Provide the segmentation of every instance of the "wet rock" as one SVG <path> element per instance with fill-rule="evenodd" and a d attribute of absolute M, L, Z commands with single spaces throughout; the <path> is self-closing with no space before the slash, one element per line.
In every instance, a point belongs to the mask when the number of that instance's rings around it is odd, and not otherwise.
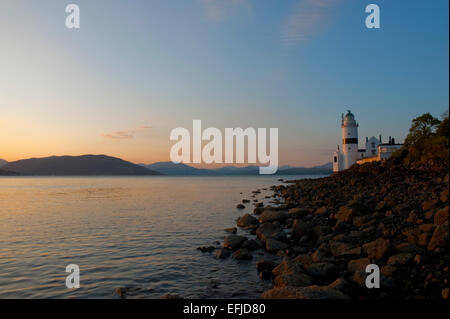
<path fill-rule="evenodd" d="M 256 234 L 257 238 L 264 242 L 266 241 L 266 239 L 271 237 L 280 232 L 281 229 L 279 225 L 272 223 L 263 223 L 263 224 L 259 226 L 256 230 Z"/>
<path fill-rule="evenodd" d="M 267 238 L 265 242 L 266 244 L 265 249 L 266 247 L 266 251 L 271 253 L 275 253 L 288 247 L 288 245 L 282 242 L 272 238 Z"/>
<path fill-rule="evenodd" d="M 235 234 L 237 232 L 237 228 L 235 227 L 231 227 L 233 228 L 228 228 L 224 229 L 224 231 L 230 233 Z"/>
<path fill-rule="evenodd" d="M 253 239 L 249 239 L 242 243 L 241 247 L 244 248 L 248 249 L 249 251 L 253 251 L 258 249 L 261 248 L 259 242 Z"/>
<path fill-rule="evenodd" d="M 247 240 L 247 237 L 243 236 L 235 235 L 230 235 L 226 237 L 224 241 L 224 247 L 231 250 L 237 250 L 241 245 L 241 244 Z"/>
<path fill-rule="evenodd" d="M 211 252 L 215 250 L 216 248 L 213 246 L 204 246 L 202 247 L 198 247 L 197 250 L 200 250 L 202 252 Z"/>
<path fill-rule="evenodd" d="M 216 257 L 220 259 L 224 259 L 228 258 L 231 254 L 231 252 L 227 249 L 221 248 L 216 251 Z"/>
<path fill-rule="evenodd" d="M 252 259 L 252 256 L 248 250 L 249 249 L 243 248 L 241 248 L 234 252 L 233 257 L 237 260 L 247 260 Z"/>
<path fill-rule="evenodd" d="M 242 216 L 237 220 L 237 226 L 244 228 L 246 228 L 252 225 L 254 225 L 258 224 L 258 220 L 254 217 L 249 214 L 246 214 Z"/>
<path fill-rule="evenodd" d="M 260 223 L 271 222 L 275 221 L 279 221 L 281 222 L 289 218 L 289 214 L 285 212 L 282 211 L 270 210 L 265 209 L 259 217 L 258 219 Z"/>

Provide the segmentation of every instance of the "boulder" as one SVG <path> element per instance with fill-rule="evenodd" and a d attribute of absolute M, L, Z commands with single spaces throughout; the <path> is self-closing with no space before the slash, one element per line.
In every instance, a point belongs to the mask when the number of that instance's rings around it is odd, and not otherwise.
<path fill-rule="evenodd" d="M 449 220 L 449 206 L 447 206 L 443 208 L 439 210 L 438 210 L 434 216 L 434 224 L 439 225 L 443 224 L 447 221 Z"/>
<path fill-rule="evenodd" d="M 376 240 L 365 244 L 363 245 L 363 249 L 367 254 L 369 258 L 378 260 L 382 260 L 387 257 L 387 255 L 391 252 L 392 248 L 390 241 L 381 237 Z"/>
<path fill-rule="evenodd" d="M 313 226 L 309 223 L 301 220 L 299 219 L 295 219 L 292 228 L 291 236 L 294 238 L 301 238 L 302 236 L 306 236 L 310 234 L 313 230 Z"/>
<path fill-rule="evenodd" d="M 266 241 L 266 239 L 271 237 L 280 232 L 281 228 L 278 224 L 270 223 L 262 223 L 256 230 L 256 234 L 257 238 L 264 242 Z"/>
<path fill-rule="evenodd" d="M 237 228 L 235 227 L 231 227 L 233 228 L 227 228 L 223 230 L 226 232 L 235 234 L 237 232 Z"/>
<path fill-rule="evenodd" d="M 348 262 L 347 267 L 348 271 L 352 272 L 353 273 L 359 271 L 365 271 L 367 265 L 371 264 L 369 258 L 362 258 L 358 259 L 355 259 Z"/>
<path fill-rule="evenodd" d="M 270 222 L 277 221 L 282 222 L 288 218 L 289 218 L 289 214 L 285 212 L 281 211 L 271 210 L 272 209 L 267 210 L 267 209 L 262 212 L 258 219 L 260 223 Z"/>
<path fill-rule="evenodd" d="M 407 253 L 402 253 L 391 256 L 388 260 L 386 264 L 394 266 L 403 265 L 407 264 L 409 261 L 413 259 L 414 255 L 415 254 Z"/>
<path fill-rule="evenodd" d="M 327 263 L 313 263 L 308 266 L 307 270 L 308 274 L 312 277 L 324 279 L 325 278 L 336 277 L 339 273 L 339 267 L 333 264 Z"/>
<path fill-rule="evenodd" d="M 253 239 L 249 239 L 242 243 L 241 247 L 244 248 L 248 249 L 249 251 L 253 251 L 258 249 L 261 248 L 261 247 L 258 241 Z"/>
<path fill-rule="evenodd" d="M 350 223 L 351 223 L 353 218 L 356 214 L 355 213 L 355 209 L 351 207 L 347 206 L 341 206 L 338 211 L 334 216 L 334 218 L 341 222 Z"/>
<path fill-rule="evenodd" d="M 247 240 L 247 237 L 243 236 L 235 235 L 234 234 L 226 237 L 224 241 L 224 247 L 231 250 L 237 250 L 241 245 L 241 244 Z"/>
<path fill-rule="evenodd" d="M 249 249 L 243 248 L 241 248 L 234 252 L 233 257 L 238 260 L 247 260 L 252 259 L 252 256 L 248 250 Z"/>
<path fill-rule="evenodd" d="M 221 248 L 216 251 L 216 257 L 220 259 L 225 259 L 229 257 L 231 253 L 228 249 Z"/>
<path fill-rule="evenodd" d="M 275 253 L 288 247 L 288 245 L 282 242 L 272 238 L 267 238 L 265 242 L 266 244 L 266 251 L 271 253 Z"/>
<path fill-rule="evenodd" d="M 254 217 L 249 214 L 246 214 L 242 216 L 237 220 L 237 226 L 244 228 L 246 228 L 252 225 L 254 225 L 258 224 L 258 220 Z"/>
<path fill-rule="evenodd" d="M 448 246 L 449 236 L 449 221 L 444 222 L 446 223 L 441 224 L 436 227 L 430 240 L 428 244 L 428 250 L 433 250 L 437 248 L 443 247 L 447 247 Z"/>

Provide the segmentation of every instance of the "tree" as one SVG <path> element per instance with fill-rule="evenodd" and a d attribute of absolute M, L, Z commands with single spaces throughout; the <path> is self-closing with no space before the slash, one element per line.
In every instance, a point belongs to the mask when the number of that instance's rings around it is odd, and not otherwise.
<path fill-rule="evenodd" d="M 405 146 L 418 146 L 424 142 L 425 140 L 429 138 L 435 134 L 437 128 L 441 122 L 441 121 L 434 117 L 430 113 L 426 113 L 414 119 L 413 118 L 411 129 L 410 127 L 409 133 L 405 141 Z"/>

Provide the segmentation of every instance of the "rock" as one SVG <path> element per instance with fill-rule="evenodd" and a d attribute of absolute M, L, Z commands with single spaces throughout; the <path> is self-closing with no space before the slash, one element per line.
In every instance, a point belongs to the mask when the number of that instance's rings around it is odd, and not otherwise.
<path fill-rule="evenodd" d="M 313 263 L 308 266 L 307 271 L 310 276 L 318 278 L 328 278 L 333 277 L 335 278 L 339 273 L 339 269 L 336 265 L 328 263 Z"/>
<path fill-rule="evenodd" d="M 292 228 L 291 235 L 293 238 L 301 238 L 302 236 L 309 235 L 313 230 L 313 228 L 311 224 L 307 222 L 303 221 L 299 219 L 296 219 L 293 224 Z"/>
<path fill-rule="evenodd" d="M 167 294 L 163 296 L 162 295 L 162 299 L 168 300 L 173 299 L 183 299 L 182 297 L 177 294 Z"/>
<path fill-rule="evenodd" d="M 198 247 L 197 250 L 200 250 L 202 252 L 211 252 L 216 249 L 214 246 L 210 246 L 206 247 L 204 246 L 202 247 Z"/>
<path fill-rule="evenodd" d="M 257 238 L 264 242 L 266 241 L 266 239 L 271 237 L 280 232 L 281 229 L 279 225 L 272 223 L 263 223 L 263 224 L 259 226 L 256 230 L 256 234 Z"/>
<path fill-rule="evenodd" d="M 333 217 L 339 221 L 347 223 L 351 223 L 353 218 L 355 215 L 355 209 L 351 207 L 345 206 L 341 206 L 338 211 Z"/>
<path fill-rule="evenodd" d="M 229 250 L 223 248 L 216 250 L 216 257 L 220 259 L 225 259 L 229 257 L 231 253 Z"/>
<path fill-rule="evenodd" d="M 243 242 L 247 240 L 247 237 L 243 236 L 235 235 L 234 234 L 226 237 L 224 241 L 224 247 L 232 250 L 236 250 L 240 247 Z"/>
<path fill-rule="evenodd" d="M 336 288 L 332 288 L 328 286 L 315 286 L 303 287 L 286 287 L 274 288 L 263 293 L 262 296 L 263 299 L 349 299 L 348 297 Z"/>
<path fill-rule="evenodd" d="M 434 224 L 439 225 L 443 224 L 447 221 L 449 220 L 449 206 L 447 206 L 443 208 L 439 210 L 438 210 L 434 216 Z"/>
<path fill-rule="evenodd" d="M 227 228 L 223 230 L 226 232 L 235 234 L 237 232 L 237 228 L 235 227 L 231 227 L 233 228 Z"/>
<path fill-rule="evenodd" d="M 277 265 L 277 263 L 271 261 L 263 260 L 259 260 L 256 265 L 258 273 L 263 271 L 268 270 L 271 272 L 273 271 L 273 270 Z"/>
<path fill-rule="evenodd" d="M 431 199 L 424 202 L 423 202 L 422 206 L 422 210 L 424 211 L 428 211 L 436 208 L 438 201 L 437 199 Z"/>
<path fill-rule="evenodd" d="M 449 288 L 444 288 L 441 293 L 442 298 L 445 299 L 449 299 Z"/>
<path fill-rule="evenodd" d="M 260 245 L 257 240 L 251 239 L 249 239 L 242 243 L 241 247 L 244 248 L 248 249 L 249 251 L 253 251 L 258 249 L 262 247 Z"/>
<path fill-rule="evenodd" d="M 308 214 L 309 212 L 310 211 L 306 208 L 300 207 L 296 207 L 288 210 L 289 215 L 295 217 L 295 218 L 302 217 Z"/>
<path fill-rule="evenodd" d="M 449 221 L 444 222 L 446 223 L 441 224 L 436 227 L 430 240 L 428 244 L 428 250 L 434 250 L 435 248 L 446 247 L 448 246 L 449 236 Z"/>
<path fill-rule="evenodd" d="M 288 247 L 288 245 L 275 239 L 271 238 L 267 238 L 265 242 L 266 244 L 266 251 L 273 253 L 275 253 Z"/>
<path fill-rule="evenodd" d="M 313 213 L 316 215 L 327 215 L 328 213 L 327 207 L 325 206 L 323 206 L 319 208 Z"/>
<path fill-rule="evenodd" d="M 285 212 L 281 211 L 271 210 L 267 210 L 267 209 L 262 212 L 258 219 L 260 223 L 271 222 L 275 221 L 279 221 L 281 222 L 289 218 L 289 214 Z"/>
<path fill-rule="evenodd" d="M 440 199 L 442 203 L 448 203 L 449 199 L 449 190 L 448 188 L 446 189 L 440 193 Z"/>
<path fill-rule="evenodd" d="M 414 255 L 409 253 L 399 253 L 401 254 L 397 254 L 390 257 L 387 262 L 388 265 L 395 265 L 393 266 L 403 265 L 407 264 L 409 261 L 413 259 Z"/>
<path fill-rule="evenodd" d="M 309 286 L 311 283 L 309 277 L 305 273 L 303 269 L 300 264 L 288 257 L 284 257 L 282 262 L 278 266 L 273 269 L 272 274 L 275 276 L 274 283 L 276 287 L 287 286 L 299 286 L 297 287 Z"/>
<path fill-rule="evenodd" d="M 348 243 L 338 242 L 333 242 L 330 246 L 330 250 L 333 255 L 337 257 L 345 257 L 343 256 L 350 257 L 356 257 L 360 256 L 361 252 L 361 247 L 359 247 L 353 248 L 353 245 Z"/>
<path fill-rule="evenodd" d="M 262 207 L 255 207 L 253 213 L 256 215 L 260 215 L 264 210 L 264 208 Z"/>
<path fill-rule="evenodd" d="M 387 256 L 390 252 L 392 249 L 391 243 L 388 239 L 384 239 L 380 237 L 376 240 L 363 245 L 363 249 L 367 254 L 369 258 L 378 260 L 382 260 L 387 257 Z"/>
<path fill-rule="evenodd" d="M 247 260 L 252 259 L 252 256 L 248 250 L 249 249 L 243 248 L 241 248 L 234 252 L 234 253 L 233 257 L 238 260 Z"/>
<path fill-rule="evenodd" d="M 367 265 L 371 264 L 369 258 L 361 258 L 359 259 L 355 259 L 348 262 L 347 267 L 348 271 L 352 272 L 352 273 L 360 271 L 365 271 Z"/>
<path fill-rule="evenodd" d="M 242 216 L 237 220 L 237 226 L 244 228 L 246 228 L 252 225 L 254 225 L 258 224 L 258 220 L 254 217 L 249 214 L 246 214 Z"/>
<path fill-rule="evenodd" d="M 245 206 L 243 204 L 239 204 L 235 207 L 238 209 L 245 209 Z"/>

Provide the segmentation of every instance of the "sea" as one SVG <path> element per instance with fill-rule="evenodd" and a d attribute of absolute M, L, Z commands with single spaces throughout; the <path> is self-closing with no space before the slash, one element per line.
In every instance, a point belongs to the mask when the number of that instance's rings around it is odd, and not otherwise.
<path fill-rule="evenodd" d="M 259 298 L 263 291 L 270 288 L 272 282 L 259 279 L 255 263 L 262 259 L 278 261 L 280 257 L 260 250 L 253 252 L 253 260 L 238 261 L 231 257 L 224 260 L 215 258 L 215 251 L 203 253 L 196 248 L 203 246 L 222 246 L 224 238 L 228 235 L 223 229 L 235 226 L 237 217 L 253 211 L 253 204 L 244 204 L 247 208 L 240 210 L 235 207 L 245 199 L 253 200 L 251 191 L 262 190 L 255 198 L 268 204 L 271 196 L 270 186 L 283 184 L 279 179 L 289 180 L 322 177 L 304 175 L 303 176 L 228 176 L 186 177 L 164 176 L 132 177 L 0 177 L 0 298 L 160 298 L 167 294 L 176 294 L 184 298 Z M 66 271 L 66 267 L 73 264 L 79 267 L 80 288 L 67 288 L 65 279 L 72 274 Z M 254 238 L 247 230 L 238 229 L 238 234 Z"/>

